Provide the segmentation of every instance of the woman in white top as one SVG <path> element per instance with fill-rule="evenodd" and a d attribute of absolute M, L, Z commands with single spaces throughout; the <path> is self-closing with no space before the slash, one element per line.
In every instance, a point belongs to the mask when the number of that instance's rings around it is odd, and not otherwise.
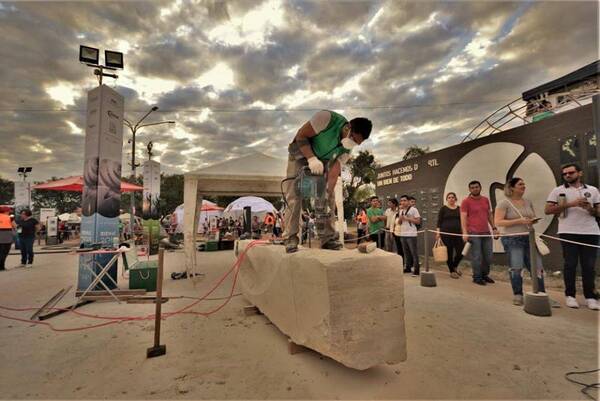
<path fill-rule="evenodd" d="M 536 221 L 536 216 L 531 202 L 523 197 L 526 189 L 524 181 L 520 178 L 514 177 L 505 184 L 505 192 L 506 198 L 498 203 L 495 210 L 495 225 L 500 228 L 501 234 L 510 234 L 527 233 L 529 229 Z M 503 236 L 501 240 L 508 257 L 509 273 L 514 296 L 513 305 L 523 305 L 522 269 L 526 268 L 531 274 L 530 247 L 536 244 L 530 244 L 528 234 L 512 236 Z M 536 248 L 535 252 L 536 258 L 535 262 L 541 274 L 538 278 L 538 288 L 539 292 L 545 292 L 542 261 L 541 256 Z"/>

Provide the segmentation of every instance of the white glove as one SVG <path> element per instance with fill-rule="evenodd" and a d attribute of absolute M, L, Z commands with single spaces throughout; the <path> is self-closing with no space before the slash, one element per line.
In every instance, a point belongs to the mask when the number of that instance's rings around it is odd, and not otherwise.
<path fill-rule="evenodd" d="M 346 164 L 351 157 L 352 156 L 348 153 L 344 153 L 338 157 L 337 160 L 338 161 L 339 161 L 342 166 Z"/>
<path fill-rule="evenodd" d="M 309 158 L 308 161 L 308 165 L 310 170 L 313 175 L 322 175 L 324 172 L 324 166 L 322 162 L 317 158 L 313 156 L 313 157 Z"/>

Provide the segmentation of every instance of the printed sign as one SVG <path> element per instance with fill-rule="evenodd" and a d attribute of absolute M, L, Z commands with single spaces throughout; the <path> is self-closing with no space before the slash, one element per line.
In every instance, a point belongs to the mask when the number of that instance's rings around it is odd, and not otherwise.
<path fill-rule="evenodd" d="M 118 219 L 120 208 L 120 191 L 123 130 L 124 98 L 108 86 L 103 85 L 88 92 L 88 96 L 84 161 L 84 184 L 82 200 L 81 243 L 85 246 L 99 244 L 104 247 L 109 247 L 113 245 L 114 239 L 119 237 Z M 78 290 L 84 290 L 95 279 L 86 266 L 94 265 L 96 273 L 102 268 L 92 263 L 91 255 L 82 255 L 80 259 L 78 283 Z M 114 255 L 108 254 L 95 257 L 97 262 L 103 267 Z M 110 276 L 117 282 L 117 263 L 109 271 Z M 104 282 L 109 288 L 115 285 L 107 278 Z M 100 285 L 95 289 L 103 289 Z"/>

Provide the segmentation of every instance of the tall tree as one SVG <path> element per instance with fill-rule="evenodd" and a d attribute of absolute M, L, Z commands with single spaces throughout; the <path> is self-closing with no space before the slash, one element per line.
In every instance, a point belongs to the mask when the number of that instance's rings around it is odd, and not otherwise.
<path fill-rule="evenodd" d="M 14 184 L 12 181 L 4 179 L 0 176 L 0 204 L 12 204 L 14 200 Z"/>
<path fill-rule="evenodd" d="M 430 152 L 430 151 L 429 147 L 422 148 L 417 145 L 411 145 L 406 151 L 402 159 L 403 161 L 418 157 Z"/>
<path fill-rule="evenodd" d="M 357 197 L 357 192 L 363 185 L 375 182 L 376 176 L 375 169 L 379 166 L 376 162 L 373 154 L 368 151 L 360 151 L 356 156 L 350 159 L 346 167 L 349 174 L 349 179 L 344 186 L 344 189 L 346 193 L 344 205 L 344 216 L 351 216 L 359 205 L 360 201 Z"/>
<path fill-rule="evenodd" d="M 166 215 L 172 213 L 179 205 L 183 203 L 184 183 L 184 176 L 181 174 L 174 174 L 172 175 L 161 175 L 161 187 L 159 209 L 159 213 L 162 215 Z"/>

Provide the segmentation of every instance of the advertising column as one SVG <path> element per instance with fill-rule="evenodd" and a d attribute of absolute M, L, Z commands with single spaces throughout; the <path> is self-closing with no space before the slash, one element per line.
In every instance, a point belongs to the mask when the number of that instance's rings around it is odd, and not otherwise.
<path fill-rule="evenodd" d="M 25 181 L 14 181 L 15 206 L 15 216 L 18 216 L 21 210 L 26 209 L 30 209 L 31 202 L 31 198 L 30 183 Z"/>
<path fill-rule="evenodd" d="M 81 242 L 85 247 L 95 246 L 108 247 L 113 246 L 114 238 L 119 238 L 118 219 L 120 208 L 120 193 L 124 103 L 124 98 L 111 88 L 103 85 L 88 92 L 85 150 L 84 157 L 84 185 L 82 201 Z M 112 254 L 93 256 L 85 255 L 80 256 L 78 283 L 78 290 L 85 290 L 94 278 L 85 265 L 90 266 L 92 257 L 103 267 L 113 256 Z M 109 270 L 109 274 L 116 282 L 117 278 L 117 263 Z M 115 286 L 107 277 L 104 283 L 110 288 Z M 95 271 L 99 272 L 101 268 L 94 264 Z M 100 285 L 94 289 L 103 289 Z"/>
<path fill-rule="evenodd" d="M 158 205 L 160 194 L 160 163 L 150 160 L 143 164 L 143 210 L 142 210 L 144 234 L 145 239 L 148 243 L 150 256 L 158 253 L 160 231 Z"/>

